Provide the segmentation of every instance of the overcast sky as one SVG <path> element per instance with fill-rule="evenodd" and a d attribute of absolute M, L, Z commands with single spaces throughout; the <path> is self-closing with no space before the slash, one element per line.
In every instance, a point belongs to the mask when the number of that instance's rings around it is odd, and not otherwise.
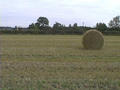
<path fill-rule="evenodd" d="M 86 26 L 96 26 L 94 25 L 98 22 L 103 22 L 107 24 L 112 18 L 118 15 L 120 15 L 120 0 L 0 0 L 0 26 L 21 26 L 26 27 L 30 24 L 36 22 L 37 18 L 41 16 L 44 16 L 48 18 L 50 22 L 50 25 L 53 25 L 55 22 L 59 22 L 66 25 L 76 23 L 78 23 L 78 25 L 82 25 L 82 22 L 84 22 Z"/>

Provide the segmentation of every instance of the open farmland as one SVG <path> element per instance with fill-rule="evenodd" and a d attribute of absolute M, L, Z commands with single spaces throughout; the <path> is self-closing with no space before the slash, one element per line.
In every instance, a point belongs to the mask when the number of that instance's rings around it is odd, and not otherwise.
<path fill-rule="evenodd" d="M 0 42 L 1 62 L 2 60 L 1 69 L 1 74 L 0 72 L 2 90 L 91 90 L 120 90 L 120 36 L 104 36 L 105 40 L 105 45 L 103 49 L 101 50 L 84 50 L 82 47 L 81 39 L 82 41 L 82 36 L 76 35 L 1 35 L 0 38 Z"/>

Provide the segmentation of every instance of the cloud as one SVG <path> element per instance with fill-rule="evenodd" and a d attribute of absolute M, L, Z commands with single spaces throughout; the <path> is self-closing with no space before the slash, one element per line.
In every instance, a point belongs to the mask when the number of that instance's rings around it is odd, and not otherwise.
<path fill-rule="evenodd" d="M 49 18 L 51 23 L 51 26 L 56 21 L 66 24 L 77 22 L 81 24 L 81 22 L 85 21 L 87 25 L 91 25 L 92 26 L 96 24 L 96 22 L 103 22 L 108 23 L 110 19 L 112 19 L 114 16 L 119 15 L 120 11 L 120 7 L 119 5 L 120 1 L 118 0 L 58 0 L 20 0 L 2 0 L 0 4 L 1 14 L 1 25 L 13 25 L 11 26 L 17 25 L 21 25 L 28 26 L 28 24 L 29 24 L 36 21 L 36 19 L 40 16 L 44 16 Z"/>

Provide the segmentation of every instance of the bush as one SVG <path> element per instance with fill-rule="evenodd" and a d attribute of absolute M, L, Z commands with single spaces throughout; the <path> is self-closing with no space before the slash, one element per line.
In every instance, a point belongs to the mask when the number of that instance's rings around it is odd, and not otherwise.
<path fill-rule="evenodd" d="M 83 46 L 85 49 L 101 49 L 103 47 L 104 43 L 104 39 L 102 33 L 97 30 L 88 30 L 83 36 L 83 42 L 82 40 Z"/>

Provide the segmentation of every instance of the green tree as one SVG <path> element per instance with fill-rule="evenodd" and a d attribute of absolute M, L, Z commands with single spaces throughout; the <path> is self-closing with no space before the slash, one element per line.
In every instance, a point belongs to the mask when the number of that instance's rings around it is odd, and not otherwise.
<path fill-rule="evenodd" d="M 79 28 L 76 22 L 75 24 L 74 22 L 73 26 L 73 30 L 79 30 Z"/>
<path fill-rule="evenodd" d="M 103 31 L 107 30 L 107 25 L 104 23 L 97 23 L 96 25 L 96 29 L 98 29 L 100 31 L 105 32 Z"/>
<path fill-rule="evenodd" d="M 73 25 L 69 24 L 69 28 L 73 27 L 71 26 Z"/>
<path fill-rule="evenodd" d="M 29 25 L 29 29 L 34 29 L 35 28 L 35 24 L 33 23 Z"/>
<path fill-rule="evenodd" d="M 109 22 L 109 27 L 112 28 L 120 28 L 120 16 L 117 16 L 113 18 L 114 19 Z"/>
<path fill-rule="evenodd" d="M 40 24 L 39 23 L 35 23 L 35 29 L 39 29 L 40 28 Z"/>
<path fill-rule="evenodd" d="M 63 25 L 57 22 L 53 25 L 53 29 L 60 29 L 62 26 Z"/>
<path fill-rule="evenodd" d="M 49 20 L 45 17 L 39 17 L 37 20 L 37 24 L 38 22 L 37 26 L 39 23 L 39 27 L 44 27 L 49 26 Z"/>
<path fill-rule="evenodd" d="M 76 28 L 78 27 L 77 23 L 74 23 L 73 27 Z"/>

